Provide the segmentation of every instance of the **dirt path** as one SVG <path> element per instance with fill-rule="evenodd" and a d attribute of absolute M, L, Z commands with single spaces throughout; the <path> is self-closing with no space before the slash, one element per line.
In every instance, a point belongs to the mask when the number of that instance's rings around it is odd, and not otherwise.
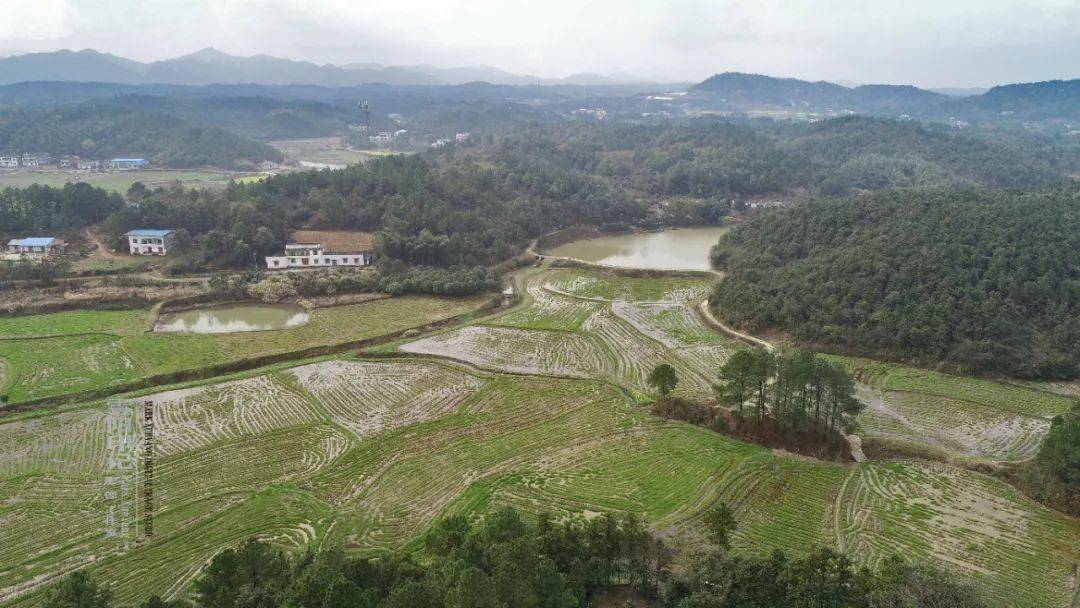
<path fill-rule="evenodd" d="M 708 300 L 703 300 L 699 306 L 699 310 L 704 319 L 713 327 L 725 333 L 742 341 L 761 347 L 770 352 L 774 352 L 775 348 L 772 344 L 764 340 L 748 334 L 738 331 L 725 324 L 714 315 L 708 304 Z"/>
<path fill-rule="evenodd" d="M 100 239 L 100 237 L 89 228 L 84 230 L 85 237 L 96 246 L 95 254 L 96 256 L 104 259 L 117 260 L 128 259 L 124 256 L 121 256 L 112 252 Z"/>

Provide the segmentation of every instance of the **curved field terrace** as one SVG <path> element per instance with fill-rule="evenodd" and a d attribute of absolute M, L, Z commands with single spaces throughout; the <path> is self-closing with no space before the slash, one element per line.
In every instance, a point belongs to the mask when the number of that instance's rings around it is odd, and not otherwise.
<path fill-rule="evenodd" d="M 363 556 L 416 545 L 434 520 L 453 513 L 475 518 L 503 504 L 578 520 L 612 509 L 639 514 L 657 530 L 700 543 L 703 512 L 722 500 L 734 507 L 739 524 L 732 542 L 742 551 L 803 553 L 818 545 L 844 549 L 862 563 L 875 564 L 892 553 L 917 557 L 975 579 L 999 605 L 1036 608 L 1068 605 L 1072 564 L 1080 561 L 1080 523 L 1030 501 L 999 480 L 953 466 L 913 460 L 844 464 L 803 458 L 734 440 L 706 429 L 654 417 L 644 406 L 653 393 L 643 379 L 660 360 L 677 366 L 681 395 L 705 399 L 733 345 L 701 323 L 694 308 L 708 290 L 708 277 L 641 279 L 588 270 L 528 270 L 522 275 L 524 303 L 465 325 L 404 342 L 393 357 L 336 356 L 272 366 L 210 381 L 143 392 L 135 398 L 154 403 L 154 536 L 128 545 L 105 535 L 109 443 L 108 406 L 100 402 L 0 415 L 0 602 L 14 606 L 36 606 L 47 583 L 81 567 L 112 586 L 118 601 L 132 604 L 154 593 L 184 598 L 190 582 L 213 554 L 254 535 L 288 548 L 340 547 Z M 902 429 L 875 412 L 864 426 L 904 434 L 907 440 L 989 453 L 1028 454 L 1042 428 L 1001 426 L 1010 416 L 1038 422 L 1058 407 L 1055 393 L 1014 385 L 1004 399 L 987 384 L 850 360 L 869 389 L 882 392 L 910 424 Z M 964 421 L 941 432 L 944 417 Z"/>

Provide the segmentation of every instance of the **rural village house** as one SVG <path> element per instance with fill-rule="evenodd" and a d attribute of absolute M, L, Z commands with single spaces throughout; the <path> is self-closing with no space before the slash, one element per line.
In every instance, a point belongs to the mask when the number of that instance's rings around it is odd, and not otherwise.
<path fill-rule="evenodd" d="M 127 232 L 124 236 L 128 238 L 128 247 L 131 254 L 136 255 L 166 255 L 173 241 L 174 230 L 166 229 L 138 229 Z"/>
<path fill-rule="evenodd" d="M 366 266 L 371 264 L 373 256 L 373 241 L 371 233 L 344 231 L 324 231 L 298 230 L 291 234 L 291 242 L 285 245 L 285 252 L 281 255 L 266 257 L 267 269 L 321 268 L 344 266 Z"/>
<path fill-rule="evenodd" d="M 109 168 L 123 170 L 149 167 L 149 162 L 143 158 L 114 158 L 108 162 Z"/>
<path fill-rule="evenodd" d="M 53 237 L 30 237 L 21 239 L 12 239 L 7 242 L 7 252 L 10 254 L 40 256 L 47 256 L 62 252 L 66 245 L 64 241 Z"/>

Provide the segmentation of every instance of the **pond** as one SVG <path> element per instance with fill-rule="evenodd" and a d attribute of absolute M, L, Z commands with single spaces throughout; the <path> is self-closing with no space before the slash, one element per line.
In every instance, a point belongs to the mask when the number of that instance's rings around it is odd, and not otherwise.
<path fill-rule="evenodd" d="M 709 270 L 709 250 L 729 227 L 694 227 L 667 230 L 662 232 L 647 232 L 596 237 L 567 243 L 546 251 L 545 255 L 573 258 L 592 263 L 617 267 L 662 270 Z"/>
<path fill-rule="evenodd" d="M 291 305 L 235 304 L 171 313 L 165 313 L 160 316 L 154 330 L 155 332 L 178 333 L 216 334 L 282 329 L 308 324 L 309 315 L 302 307 Z"/>

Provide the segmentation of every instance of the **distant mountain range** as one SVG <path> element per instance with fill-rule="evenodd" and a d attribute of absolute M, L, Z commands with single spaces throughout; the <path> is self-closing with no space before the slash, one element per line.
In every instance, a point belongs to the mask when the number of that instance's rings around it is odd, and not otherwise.
<path fill-rule="evenodd" d="M 1000 85 L 985 91 L 948 89 L 932 91 L 906 85 L 862 85 L 850 87 L 824 81 L 814 82 L 790 78 L 779 78 L 755 74 L 730 72 L 715 75 L 688 89 L 698 100 L 721 109 L 740 110 L 776 108 L 792 111 L 854 113 L 893 116 L 906 114 L 918 118 L 941 119 L 951 116 L 966 118 L 1031 119 L 1047 119 L 1080 120 L 1080 79 Z"/>
<path fill-rule="evenodd" d="M 966 120 L 1013 121 L 1058 121 L 1066 133 L 1080 126 L 1080 80 L 1006 84 L 988 90 L 954 89 L 928 90 L 908 85 L 872 84 L 851 85 L 733 72 L 717 74 L 697 84 L 649 83 L 625 74 L 579 74 L 555 80 L 511 73 L 491 66 L 444 68 L 427 65 L 389 66 L 374 63 L 320 64 L 261 55 L 240 58 L 211 48 L 173 59 L 144 63 L 91 50 L 36 53 L 0 58 L 0 106 L 55 105 L 130 94 L 164 96 L 269 96 L 282 99 L 304 99 L 337 104 L 343 99 L 378 99 L 396 113 L 421 111 L 419 96 L 430 102 L 468 103 L 478 101 L 496 104 L 511 101 L 530 106 L 545 105 L 550 112 L 568 114 L 579 108 L 605 107 L 609 116 L 633 120 L 653 115 L 692 116 L 710 113 L 769 111 L 837 116 L 851 113 L 939 122 Z M 339 115 L 328 124 L 326 109 L 316 113 L 306 112 L 311 132 L 323 132 L 342 121 Z M 260 122 L 244 133 L 263 137 L 279 131 Z M 189 120 L 198 120 L 197 112 L 189 108 L 170 108 Z"/>
<path fill-rule="evenodd" d="M 578 74 L 558 79 L 544 79 L 532 76 L 515 74 L 489 66 L 442 68 L 428 65 L 386 66 L 375 63 L 355 63 L 340 66 L 299 61 L 263 55 L 239 57 L 208 48 L 169 60 L 144 63 L 92 50 L 43 52 L 0 58 L 0 85 L 33 81 L 61 81 L 194 85 L 225 84 L 306 85 L 338 87 L 375 83 L 395 85 L 453 85 L 476 81 L 507 85 L 564 84 L 595 85 L 612 85 L 642 82 L 646 80 L 627 75 Z"/>

